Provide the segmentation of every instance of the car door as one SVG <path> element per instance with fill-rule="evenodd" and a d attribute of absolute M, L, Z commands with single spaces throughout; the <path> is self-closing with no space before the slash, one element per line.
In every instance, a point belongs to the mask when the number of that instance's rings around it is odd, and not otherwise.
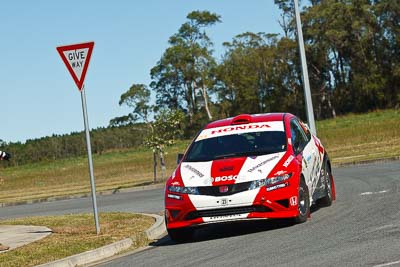
<path fill-rule="evenodd" d="M 316 185 L 316 178 L 314 174 L 315 173 L 316 155 L 315 147 L 311 141 L 311 139 L 304 131 L 302 127 L 297 119 L 292 119 L 290 123 L 292 138 L 292 142 L 294 151 L 296 155 L 301 158 L 302 166 L 302 172 L 306 183 L 309 189 L 310 195 L 311 196 L 313 195 Z"/>
<path fill-rule="evenodd" d="M 299 121 L 300 124 L 308 140 L 310 147 L 312 147 L 311 151 L 312 151 L 313 164 L 311 170 L 311 175 L 313 183 L 312 185 L 313 189 L 313 191 L 317 189 L 320 184 L 321 174 L 321 170 L 323 165 L 324 155 L 324 149 L 319 140 L 316 136 L 312 135 L 307 125 L 306 126 L 303 122 Z"/>

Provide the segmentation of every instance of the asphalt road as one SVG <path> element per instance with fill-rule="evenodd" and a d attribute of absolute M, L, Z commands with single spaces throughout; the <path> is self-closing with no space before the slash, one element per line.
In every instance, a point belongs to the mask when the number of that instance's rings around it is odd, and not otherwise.
<path fill-rule="evenodd" d="M 151 246 L 151 248 L 138 253 L 126 255 L 98 266 L 266 266 L 400 266 L 400 161 L 335 168 L 334 172 L 338 200 L 329 208 L 314 209 L 308 222 L 298 225 L 291 225 L 283 221 L 263 221 L 218 225 L 202 229 L 197 232 L 193 242 L 182 244 L 175 244 L 166 237 Z M 163 206 L 162 189 L 156 190 L 126 193 L 98 197 L 99 211 L 160 212 Z M 82 212 L 90 212 L 92 208 L 90 199 L 75 199 L 47 203 L 0 208 L 0 218 L 5 218 L 25 216 Z"/>

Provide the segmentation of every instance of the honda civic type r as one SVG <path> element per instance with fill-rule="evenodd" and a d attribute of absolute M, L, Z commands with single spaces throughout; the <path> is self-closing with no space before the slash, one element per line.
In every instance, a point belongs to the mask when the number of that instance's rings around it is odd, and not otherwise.
<path fill-rule="evenodd" d="M 244 114 L 230 118 L 209 123 L 196 136 L 166 184 L 165 197 L 165 220 L 168 233 L 171 239 L 181 241 L 192 237 L 195 227 L 207 224 L 241 220 L 284 218 L 293 218 L 296 223 L 305 222 L 309 215 L 311 205 L 318 203 L 329 207 L 335 198 L 335 187 L 329 158 L 319 139 L 311 133 L 306 125 L 293 115 L 288 113 L 273 113 L 252 115 Z"/>

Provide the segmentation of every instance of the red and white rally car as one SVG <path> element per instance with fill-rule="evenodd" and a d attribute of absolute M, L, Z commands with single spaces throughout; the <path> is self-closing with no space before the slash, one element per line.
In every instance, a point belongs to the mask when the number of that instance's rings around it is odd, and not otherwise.
<path fill-rule="evenodd" d="M 328 207 L 335 198 L 335 190 L 330 161 L 324 148 L 317 137 L 311 134 L 306 125 L 293 115 L 288 113 L 274 113 L 253 115 L 243 114 L 235 117 L 209 123 L 204 129 L 199 132 L 187 150 L 176 169 L 166 183 L 165 198 L 165 222 L 171 240 L 179 241 L 190 239 L 196 226 L 213 223 L 241 220 L 283 218 L 292 218 L 299 223 L 307 221 L 310 211 L 310 206 L 318 202 Z"/>

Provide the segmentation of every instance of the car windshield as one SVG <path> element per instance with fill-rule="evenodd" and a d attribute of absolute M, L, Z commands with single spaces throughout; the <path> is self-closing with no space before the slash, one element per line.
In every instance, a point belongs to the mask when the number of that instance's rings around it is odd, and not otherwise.
<path fill-rule="evenodd" d="M 217 159 L 246 156 L 255 156 L 269 154 L 286 151 L 286 139 L 284 131 L 263 131 L 261 132 L 251 132 L 240 134 L 225 135 L 201 140 L 194 142 L 186 154 L 185 161 L 189 162 L 202 161 L 209 161 Z"/>

